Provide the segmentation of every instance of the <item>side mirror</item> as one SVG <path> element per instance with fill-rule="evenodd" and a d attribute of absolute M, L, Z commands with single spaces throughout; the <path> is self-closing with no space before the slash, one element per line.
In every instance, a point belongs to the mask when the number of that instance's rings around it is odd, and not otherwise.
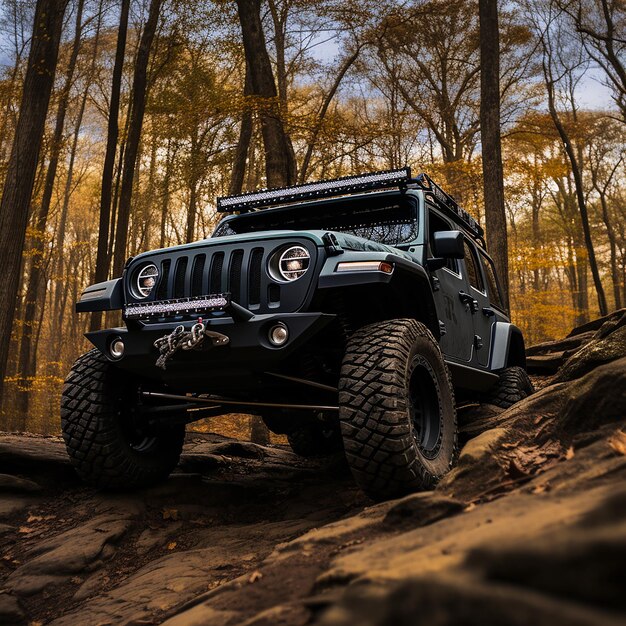
<path fill-rule="evenodd" d="M 457 230 L 450 231 L 443 231 L 435 232 L 433 236 L 433 253 L 436 258 L 440 258 L 447 259 L 451 258 L 456 259 L 464 259 L 464 237 L 462 232 Z"/>

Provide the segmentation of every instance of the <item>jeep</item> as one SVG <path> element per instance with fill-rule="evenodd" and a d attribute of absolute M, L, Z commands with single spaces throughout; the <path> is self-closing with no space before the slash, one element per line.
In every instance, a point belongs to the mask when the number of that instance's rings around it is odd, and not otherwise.
<path fill-rule="evenodd" d="M 64 385 L 61 408 L 63 434 L 72 463 L 83 480 L 102 488 L 142 487 L 168 477 L 180 458 L 187 422 L 236 412 L 261 416 L 270 431 L 285 435 L 295 453 L 309 457 L 343 450 L 357 484 L 373 498 L 383 499 L 433 487 L 453 465 L 458 455 L 456 397 L 509 406 L 533 391 L 525 369 L 525 348 L 521 331 L 510 322 L 480 225 L 425 174 L 413 178 L 406 168 L 218 198 L 217 211 L 225 214 L 210 238 L 188 244 L 146 252 L 128 260 L 121 278 L 87 287 L 76 306 L 78 312 L 120 311 L 125 326 L 85 334 L 95 348 L 77 359 Z"/>

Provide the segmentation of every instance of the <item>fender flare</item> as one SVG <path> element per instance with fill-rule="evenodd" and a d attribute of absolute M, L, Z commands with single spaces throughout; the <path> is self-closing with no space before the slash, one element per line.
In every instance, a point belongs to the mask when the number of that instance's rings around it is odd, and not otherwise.
<path fill-rule="evenodd" d="M 522 332 L 518 327 L 511 323 L 507 322 L 495 322 L 492 336 L 491 359 L 491 363 L 490 370 L 495 371 L 503 369 L 511 365 L 518 365 L 526 368 L 525 351 L 525 346 Z"/>

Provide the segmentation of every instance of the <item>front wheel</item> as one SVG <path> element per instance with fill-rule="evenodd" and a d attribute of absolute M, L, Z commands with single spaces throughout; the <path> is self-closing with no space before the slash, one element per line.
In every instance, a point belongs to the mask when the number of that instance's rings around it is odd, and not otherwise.
<path fill-rule="evenodd" d="M 432 489 L 454 464 L 457 454 L 457 427 L 454 395 L 449 373 L 436 340 L 424 325 L 412 319 L 397 319 L 372 324 L 359 330 L 349 339 L 341 371 L 339 399 L 341 428 L 347 459 L 356 481 L 365 492 L 376 499 L 385 499 L 424 489 Z"/>
<path fill-rule="evenodd" d="M 165 479 L 177 465 L 184 441 L 185 426 L 178 423 L 157 431 L 146 431 L 138 426 L 133 412 L 137 402 L 138 386 L 128 375 L 123 373 L 95 349 L 79 358 L 70 371 L 63 390 L 61 404 L 62 431 L 69 457 L 79 476 L 87 483 L 104 488 L 135 488 L 150 485 Z"/>

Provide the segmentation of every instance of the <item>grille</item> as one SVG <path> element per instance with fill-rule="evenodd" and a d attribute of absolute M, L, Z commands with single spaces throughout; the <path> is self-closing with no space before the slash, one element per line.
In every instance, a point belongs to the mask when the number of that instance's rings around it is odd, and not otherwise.
<path fill-rule="evenodd" d="M 249 303 L 251 306 L 260 304 L 261 290 L 262 261 L 264 252 L 262 248 L 256 248 L 252 251 L 250 263 L 248 294 Z"/>
<path fill-rule="evenodd" d="M 202 254 L 197 256 L 194 261 L 192 274 L 191 295 L 194 296 L 207 295 L 204 290 L 203 287 L 204 270 L 206 259 L 206 255 Z"/>
<path fill-rule="evenodd" d="M 199 246 L 178 252 L 164 252 L 156 257 L 154 261 L 160 269 L 160 276 L 153 300 L 168 300 L 222 293 L 230 293 L 232 300 L 256 313 L 272 312 L 276 310 L 295 311 L 302 305 L 315 272 L 311 270 L 307 276 L 295 282 L 293 286 L 288 284 L 278 285 L 270 277 L 265 269 L 269 256 L 279 249 L 281 242 L 271 241 L 265 246 L 244 246 L 240 244 Z M 315 267 L 315 256 L 311 267 Z M 310 253 L 315 254 L 313 247 Z"/>
<path fill-rule="evenodd" d="M 185 296 L 185 277 L 187 268 L 188 260 L 186 257 L 182 257 L 177 261 L 176 268 L 174 283 L 174 287 L 173 298 L 181 298 Z"/>

